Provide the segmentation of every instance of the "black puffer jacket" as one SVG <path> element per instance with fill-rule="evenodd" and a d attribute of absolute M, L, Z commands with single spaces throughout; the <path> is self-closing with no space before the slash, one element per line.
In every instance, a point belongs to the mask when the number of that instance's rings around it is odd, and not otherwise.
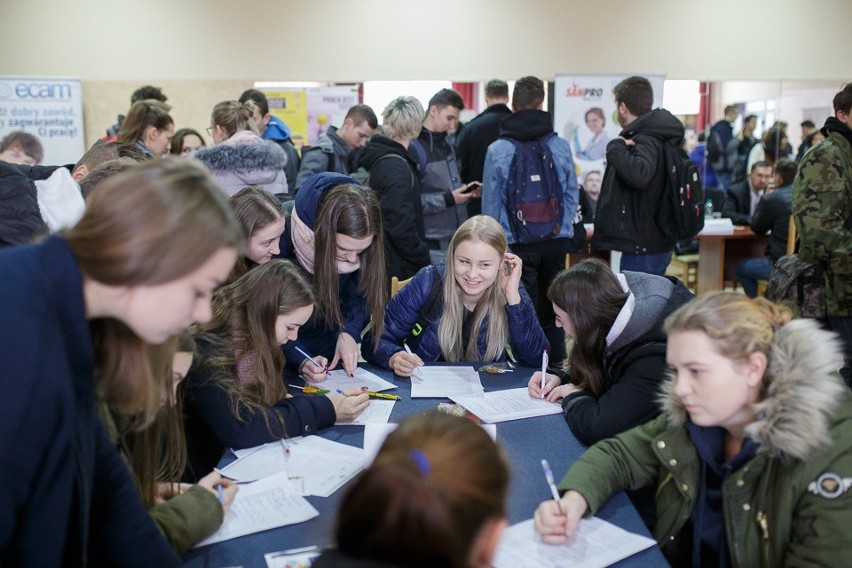
<path fill-rule="evenodd" d="M 636 145 L 628 146 L 623 140 L 616 138 L 608 143 L 606 153 L 607 166 L 604 174 L 601 193 L 596 207 L 594 236 L 592 242 L 593 248 L 604 250 L 615 250 L 630 254 L 653 254 L 672 250 L 675 244 L 660 228 L 661 203 L 666 184 L 662 152 L 664 143 L 679 144 L 684 136 L 684 125 L 666 109 L 656 109 L 638 118 L 621 132 L 619 136 L 633 141 Z"/>
<path fill-rule="evenodd" d="M 59 166 L 28 166 L 11 164 L 0 160 L 0 247 L 33 242 L 36 237 L 47 234 L 49 231 L 41 216 L 34 181 L 48 178 Z"/>

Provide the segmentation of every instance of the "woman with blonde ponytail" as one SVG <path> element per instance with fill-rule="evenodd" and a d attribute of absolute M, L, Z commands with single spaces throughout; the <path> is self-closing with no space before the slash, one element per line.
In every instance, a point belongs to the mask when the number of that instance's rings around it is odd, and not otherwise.
<path fill-rule="evenodd" d="M 211 126 L 207 129 L 214 142 L 213 146 L 199 149 L 193 154 L 194 158 L 200 160 L 211 172 L 216 181 L 228 195 L 233 195 L 243 188 L 252 185 L 259 186 L 282 199 L 290 199 L 284 168 L 287 163 L 286 153 L 276 143 L 260 139 L 253 117 L 257 107 L 250 99 L 244 103 L 236 101 L 224 101 L 214 107 L 211 117 Z"/>
<path fill-rule="evenodd" d="M 836 334 L 822 329 L 813 319 L 792 320 L 791 311 L 760 298 L 752 300 L 739 293 L 721 292 L 698 297 L 667 317 L 665 329 L 668 334 L 667 359 L 671 371 L 661 401 L 664 413 L 655 420 L 592 446 L 570 469 L 559 486 L 565 493 L 560 502 L 541 503 L 535 515 L 535 525 L 544 542 L 561 543 L 571 538 L 582 515 L 595 513 L 616 490 L 650 486 L 655 489 L 657 516 L 653 534 L 673 566 L 728 566 L 837 565 L 838 559 L 852 557 L 852 540 L 847 536 L 852 519 L 852 401 L 837 372 L 844 362 Z"/>

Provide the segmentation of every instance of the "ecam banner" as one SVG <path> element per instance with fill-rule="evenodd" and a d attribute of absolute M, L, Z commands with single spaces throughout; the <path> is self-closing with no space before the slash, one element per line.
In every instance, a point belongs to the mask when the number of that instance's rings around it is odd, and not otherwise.
<path fill-rule="evenodd" d="M 553 102 L 555 131 L 567 140 L 571 146 L 577 171 L 578 182 L 583 185 L 586 175 L 592 172 L 598 172 L 602 175 L 605 164 L 606 145 L 613 138 L 618 136 L 622 129 L 617 120 L 616 106 L 614 101 L 613 88 L 620 82 L 631 75 L 623 74 L 617 75 L 560 74 L 556 77 Z M 650 81 L 654 95 L 653 109 L 662 106 L 665 75 L 641 75 Z"/>
<path fill-rule="evenodd" d="M 49 165 L 76 163 L 85 151 L 82 106 L 82 97 L 80 81 L 73 78 L 0 76 L 0 139 L 13 131 L 23 131 L 36 136 L 42 143 L 45 154 L 42 163 Z"/>

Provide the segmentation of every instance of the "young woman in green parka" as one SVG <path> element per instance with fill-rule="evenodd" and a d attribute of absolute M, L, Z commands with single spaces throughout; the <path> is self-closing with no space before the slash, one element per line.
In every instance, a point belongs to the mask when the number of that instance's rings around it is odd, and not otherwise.
<path fill-rule="evenodd" d="M 790 311 L 760 298 L 752 300 L 739 293 L 722 292 L 698 297 L 668 317 L 664 326 L 668 335 L 667 359 L 671 372 L 662 400 L 664 411 L 657 419 L 594 445 L 571 467 L 559 485 L 564 497 L 542 503 L 535 513 L 535 526 L 545 543 L 562 543 L 572 538 L 582 516 L 595 513 L 612 494 L 622 489 L 656 485 L 657 519 L 653 533 L 671 564 L 678 566 L 832 566 L 852 557 L 852 541 L 848 534 L 852 516 L 852 399 L 836 373 L 843 361 L 837 337 L 813 320 L 793 320 Z"/>

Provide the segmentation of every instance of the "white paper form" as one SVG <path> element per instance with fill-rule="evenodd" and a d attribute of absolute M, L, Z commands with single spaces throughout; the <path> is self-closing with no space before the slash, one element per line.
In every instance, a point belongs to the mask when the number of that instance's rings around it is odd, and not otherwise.
<path fill-rule="evenodd" d="M 337 421 L 334 425 L 354 425 L 377 424 L 387 424 L 395 404 L 395 400 L 371 399 L 369 404 L 361 414 L 351 421 Z"/>
<path fill-rule="evenodd" d="M 493 423 L 556 414 L 561 412 L 560 404 L 534 398 L 529 396 L 528 388 L 522 388 L 488 392 L 479 397 L 463 396 L 451 396 L 454 401 L 485 422 Z"/>
<path fill-rule="evenodd" d="M 289 481 L 286 473 L 282 472 L 251 484 L 241 486 L 222 525 L 217 532 L 195 546 L 199 547 L 274 528 L 303 522 L 319 515 L 318 511 L 304 498 L 296 494 Z"/>
<path fill-rule="evenodd" d="M 356 387 L 367 386 L 369 391 L 378 392 L 396 388 L 398 386 L 365 369 L 358 367 L 355 370 L 351 378 L 347 375 L 346 371 L 341 369 L 329 371 L 326 378 L 320 382 L 311 384 L 320 388 L 328 390 L 333 394 L 337 389 L 344 391 Z"/>
<path fill-rule="evenodd" d="M 309 436 L 288 440 L 291 455 L 286 459 L 281 443 L 277 441 L 257 447 L 254 451 L 240 450 L 242 457 L 223 468 L 215 470 L 222 475 L 239 482 L 250 482 L 283 471 L 289 476 L 303 484 L 304 493 L 327 498 L 361 470 L 363 459 L 363 449 L 332 441 L 316 436 Z"/>
<path fill-rule="evenodd" d="M 411 378 L 411 398 L 452 398 L 456 396 L 482 396 L 484 390 L 480 380 L 479 373 L 472 367 L 456 366 L 425 366 L 419 368 Z"/>
<path fill-rule="evenodd" d="M 363 463 L 365 469 L 374 461 L 386 438 L 392 432 L 398 427 L 398 423 L 388 423 L 386 424 L 369 424 L 365 426 L 364 433 L 364 448 Z M 486 431 L 496 443 L 497 437 L 496 424 L 481 424 L 482 429 Z"/>
<path fill-rule="evenodd" d="M 313 562 L 321 553 L 320 549 L 315 546 L 305 547 L 305 548 L 285 550 L 277 552 L 273 552 L 264 554 L 264 558 L 266 562 L 267 568 L 310 568 Z"/>
<path fill-rule="evenodd" d="M 495 568 L 515 568 L 524 567 L 547 568 L 562 568 L 576 566 L 591 568 L 608 566 L 654 545 L 655 540 L 626 531 L 597 517 L 581 520 L 574 542 L 569 544 L 557 545 L 543 544 L 534 530 L 532 519 L 510 526 L 504 531 L 497 549 L 493 564 Z"/>

